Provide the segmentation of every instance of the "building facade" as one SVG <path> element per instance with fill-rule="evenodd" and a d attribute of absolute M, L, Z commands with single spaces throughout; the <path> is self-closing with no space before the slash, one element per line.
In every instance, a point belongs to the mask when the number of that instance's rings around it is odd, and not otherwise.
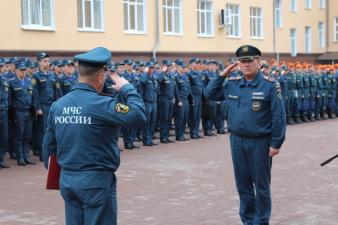
<path fill-rule="evenodd" d="M 267 57 L 276 57 L 281 60 L 296 57 L 302 60 L 315 61 L 322 55 L 334 57 L 338 50 L 338 0 L 332 0 L 159 0 L 2 0 L 0 10 L 0 27 L 3 35 L 0 44 L 0 55 L 4 56 L 19 55 L 32 55 L 41 50 L 48 51 L 56 56 L 70 56 L 77 52 L 85 51 L 97 46 L 104 46 L 108 48 L 118 57 L 132 56 L 137 57 L 150 57 L 154 55 L 161 57 L 189 57 L 194 55 L 217 58 L 231 57 L 238 46 L 245 44 L 251 44 L 260 48 Z"/>

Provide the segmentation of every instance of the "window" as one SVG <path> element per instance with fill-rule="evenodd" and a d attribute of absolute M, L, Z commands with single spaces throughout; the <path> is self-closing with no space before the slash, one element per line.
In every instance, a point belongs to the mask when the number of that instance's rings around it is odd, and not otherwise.
<path fill-rule="evenodd" d="M 311 27 L 307 26 L 305 28 L 305 51 L 306 53 L 310 53 L 312 51 L 311 46 L 312 48 L 312 42 Z"/>
<path fill-rule="evenodd" d="M 262 20 L 262 9 L 260 8 L 254 7 L 250 7 L 250 33 L 252 38 L 263 38 L 263 34 L 262 27 L 263 27 Z"/>
<path fill-rule="evenodd" d="M 78 26 L 79 30 L 84 31 L 103 31 L 103 11 L 102 0 L 77 0 L 78 8 Z"/>
<path fill-rule="evenodd" d="M 290 3 L 290 11 L 295 12 L 297 11 L 297 0 L 291 0 Z"/>
<path fill-rule="evenodd" d="M 281 28 L 282 26 L 282 0 L 275 0 L 275 25 L 277 28 Z"/>
<path fill-rule="evenodd" d="M 324 9 L 325 7 L 325 1 L 327 0 L 319 0 L 319 8 Z"/>
<path fill-rule="evenodd" d="M 298 52 L 297 49 L 297 30 L 295 28 L 291 28 L 290 31 L 290 35 L 291 51 L 291 56 L 295 57 L 295 55 L 296 57 Z"/>
<path fill-rule="evenodd" d="M 335 17 L 334 20 L 334 41 L 338 41 L 338 17 Z"/>
<path fill-rule="evenodd" d="M 21 1 L 22 5 L 22 24 L 24 29 L 34 29 L 49 30 L 54 29 L 54 23 L 53 12 L 52 8 L 53 4 L 52 0 L 23 0 Z"/>
<path fill-rule="evenodd" d="M 169 34 L 180 34 L 182 33 L 181 24 L 181 1 L 179 0 L 163 0 L 162 5 L 163 3 L 163 14 L 164 20 L 163 18 L 164 23 L 163 26 L 164 33 Z"/>
<path fill-rule="evenodd" d="M 319 43 L 319 47 L 322 48 L 326 47 L 325 46 L 325 31 L 324 24 L 323 22 L 319 22 L 318 25 L 318 33 L 319 37 L 318 35 L 319 40 L 318 38 L 319 42 L 317 43 Z"/>
<path fill-rule="evenodd" d="M 135 33 L 144 33 L 145 31 L 145 5 L 144 0 L 123 0 L 124 6 L 124 30 L 128 32 Z"/>
<path fill-rule="evenodd" d="M 198 29 L 198 35 L 203 36 L 212 36 L 213 34 L 213 19 L 212 2 L 209 0 L 199 0 L 198 3 L 197 9 Z"/>
<path fill-rule="evenodd" d="M 312 0 L 305 0 L 305 9 L 311 9 L 312 7 Z"/>
<path fill-rule="evenodd" d="M 228 26 L 228 28 L 227 33 L 228 37 L 240 37 L 241 33 L 240 26 L 240 7 L 239 5 L 231 4 L 227 4 L 226 7 L 227 10 L 231 11 L 232 23 L 232 24 Z"/>

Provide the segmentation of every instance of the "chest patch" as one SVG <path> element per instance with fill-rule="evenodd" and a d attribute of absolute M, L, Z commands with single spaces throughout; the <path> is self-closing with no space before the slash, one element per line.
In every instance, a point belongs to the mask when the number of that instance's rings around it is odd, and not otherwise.
<path fill-rule="evenodd" d="M 260 110 L 261 108 L 261 102 L 257 101 L 253 101 L 252 106 L 252 110 L 256 112 Z"/>

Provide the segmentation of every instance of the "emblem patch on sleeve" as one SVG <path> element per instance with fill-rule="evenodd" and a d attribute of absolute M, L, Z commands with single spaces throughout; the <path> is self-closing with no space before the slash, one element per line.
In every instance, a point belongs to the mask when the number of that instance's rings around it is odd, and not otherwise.
<path fill-rule="evenodd" d="M 36 79 L 32 78 L 31 81 L 33 86 L 36 85 Z"/>
<path fill-rule="evenodd" d="M 123 113 L 125 114 L 129 112 L 129 107 L 121 103 L 117 103 L 115 107 L 115 111 L 119 113 Z"/>
<path fill-rule="evenodd" d="M 275 86 L 276 86 L 277 95 L 279 99 L 282 99 L 282 95 L 281 86 L 279 82 L 276 82 Z"/>

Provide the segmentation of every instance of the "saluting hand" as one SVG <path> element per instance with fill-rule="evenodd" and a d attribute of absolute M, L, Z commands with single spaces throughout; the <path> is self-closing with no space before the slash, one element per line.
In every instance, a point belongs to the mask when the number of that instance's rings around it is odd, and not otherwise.
<path fill-rule="evenodd" d="M 112 85 L 112 86 L 117 92 L 120 91 L 123 86 L 129 83 L 126 79 L 117 75 L 117 73 L 114 73 L 110 75 L 111 80 L 114 81 L 115 85 Z"/>
<path fill-rule="evenodd" d="M 238 62 L 236 62 L 234 63 L 229 66 L 223 71 L 221 72 L 219 76 L 226 77 L 230 75 L 232 71 L 233 72 L 235 70 L 238 65 Z"/>

